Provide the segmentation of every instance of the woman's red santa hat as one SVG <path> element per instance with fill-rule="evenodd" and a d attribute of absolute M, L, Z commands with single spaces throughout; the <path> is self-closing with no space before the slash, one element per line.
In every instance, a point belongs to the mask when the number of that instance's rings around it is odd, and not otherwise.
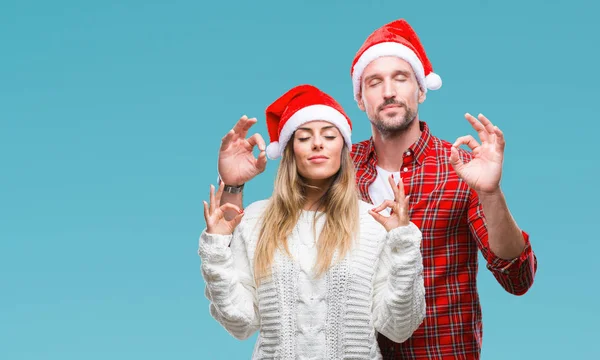
<path fill-rule="evenodd" d="M 350 120 L 339 103 L 330 96 L 312 85 L 300 85 L 291 89 L 270 105 L 266 110 L 266 119 L 270 142 L 266 149 L 267 156 L 271 159 L 276 159 L 280 157 L 296 129 L 307 122 L 320 120 L 329 122 L 337 127 L 345 141 L 348 148 L 352 149 L 351 135 L 352 125 Z"/>
<path fill-rule="evenodd" d="M 387 24 L 376 30 L 367 38 L 362 46 L 357 53 L 353 61 L 351 69 L 351 75 L 353 84 L 354 98 L 358 101 L 361 88 L 361 77 L 366 67 L 373 61 L 381 57 L 388 56 L 396 56 L 406 61 L 411 65 L 421 89 L 425 92 L 428 90 L 436 90 L 440 88 L 442 84 L 440 76 L 433 72 L 433 68 L 417 35 L 411 26 L 404 19 L 400 19 Z"/>

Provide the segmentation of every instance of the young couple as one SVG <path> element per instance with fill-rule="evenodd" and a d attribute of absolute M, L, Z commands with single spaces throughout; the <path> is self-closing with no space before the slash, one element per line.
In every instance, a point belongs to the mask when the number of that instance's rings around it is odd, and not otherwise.
<path fill-rule="evenodd" d="M 527 235 L 513 220 L 500 187 L 504 147 L 504 134 L 485 117 L 465 116 L 480 137 L 480 143 L 470 136 L 461 137 L 452 144 L 431 135 L 427 124 L 418 118 L 418 105 L 424 102 L 427 90 L 440 89 L 441 79 L 434 71 L 416 34 L 405 20 L 394 21 L 373 32 L 356 54 L 351 71 L 355 99 L 372 123 L 372 138 L 352 146 L 350 118 L 333 98 L 310 84 L 290 89 L 265 110 L 270 143 L 267 147 L 260 134 L 245 138 L 256 119 L 242 118 L 223 139 L 219 155 L 220 184 L 217 191 L 211 186 L 209 202 L 203 205 L 207 227 L 201 234 L 199 249 L 211 315 L 236 338 L 244 339 L 259 331 L 253 359 L 272 359 L 480 359 L 482 333 L 481 312 L 476 285 L 478 249 L 483 253 L 489 269 L 506 291 L 521 296 L 531 287 L 538 264 Z M 281 159 L 272 196 L 267 200 L 255 202 L 242 211 L 242 190 L 245 183 L 265 170 L 266 158 Z M 262 151 L 256 159 L 251 152 L 255 145 Z M 457 148 L 465 143 L 472 152 Z"/>

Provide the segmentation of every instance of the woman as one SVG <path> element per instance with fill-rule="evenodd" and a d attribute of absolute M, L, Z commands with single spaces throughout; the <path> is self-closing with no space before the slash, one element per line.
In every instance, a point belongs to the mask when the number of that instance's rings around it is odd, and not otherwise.
<path fill-rule="evenodd" d="M 222 183 L 215 195 L 212 185 L 209 203 L 204 202 L 204 211 L 207 227 L 201 235 L 199 249 L 211 314 L 234 338 L 245 339 L 259 331 L 252 359 L 336 359 L 340 358 L 381 359 L 376 339 L 378 332 L 397 342 L 403 342 L 417 329 L 426 314 L 420 249 L 421 231 L 408 218 L 408 203 L 401 181 L 397 187 L 393 178 L 388 179 L 395 192 L 395 201 L 387 201 L 375 208 L 358 199 L 353 165 L 349 151 L 351 147 L 351 123 L 339 104 L 331 97 L 309 84 L 291 89 L 267 108 L 266 115 L 271 142 L 267 148 L 267 155 L 272 159 L 282 156 L 272 198 L 251 204 L 243 212 L 231 203 L 218 207 L 223 189 Z M 239 210 L 239 215 L 228 221 L 224 219 L 224 211 Z M 378 213 L 389 207 L 392 211 L 389 217 Z"/>

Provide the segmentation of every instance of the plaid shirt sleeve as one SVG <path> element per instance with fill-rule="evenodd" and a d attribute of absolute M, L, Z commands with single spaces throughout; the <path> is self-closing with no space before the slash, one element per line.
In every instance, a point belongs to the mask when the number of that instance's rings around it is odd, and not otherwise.
<path fill-rule="evenodd" d="M 515 295 L 522 295 L 526 293 L 533 284 L 534 279 L 537 268 L 537 260 L 530 243 L 528 234 L 524 231 L 522 232 L 526 245 L 522 253 L 517 257 L 511 260 L 502 259 L 496 256 L 490 249 L 488 239 L 488 233 L 482 206 L 477 195 L 471 191 L 471 198 L 468 213 L 468 221 L 472 236 L 477 242 L 479 248 L 487 262 L 487 267 L 492 273 L 501 286 L 508 292 Z"/>

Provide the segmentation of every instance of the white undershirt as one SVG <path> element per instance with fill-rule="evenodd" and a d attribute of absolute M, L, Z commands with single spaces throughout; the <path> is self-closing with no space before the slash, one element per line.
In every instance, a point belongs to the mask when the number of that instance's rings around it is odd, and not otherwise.
<path fill-rule="evenodd" d="M 393 173 L 388 171 L 387 171 L 376 165 L 377 172 L 377 176 L 375 180 L 369 187 L 369 195 L 372 201 L 374 206 L 380 205 L 383 201 L 388 200 L 394 200 L 394 195 L 393 190 L 390 185 L 388 179 L 389 175 Z M 397 172 L 393 172 L 394 176 L 395 183 L 398 184 L 400 177 L 400 173 L 398 170 Z M 389 208 L 385 208 L 381 213 L 383 215 L 389 215 Z"/>

